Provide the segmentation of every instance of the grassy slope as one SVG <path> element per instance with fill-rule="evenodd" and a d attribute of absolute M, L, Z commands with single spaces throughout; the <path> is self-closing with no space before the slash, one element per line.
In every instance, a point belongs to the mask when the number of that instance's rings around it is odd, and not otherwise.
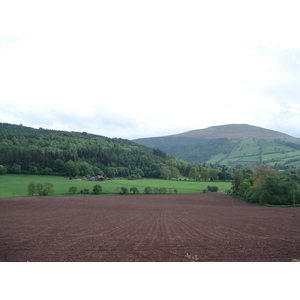
<path fill-rule="evenodd" d="M 177 135 L 156 138 L 140 139 L 135 141 L 150 147 L 161 149 L 166 152 L 189 162 L 205 163 L 218 163 L 222 165 L 234 166 L 240 164 L 246 167 L 251 168 L 258 164 L 267 164 L 271 165 L 280 164 L 285 164 L 289 166 L 300 166 L 300 146 L 300 140 L 279 132 L 245 124 L 231 125 L 215 126 L 200 130 L 195 130 Z"/>
<path fill-rule="evenodd" d="M 177 189 L 180 194 L 189 193 L 199 193 L 209 185 L 215 185 L 219 187 L 219 192 L 223 193 L 231 187 L 231 182 L 204 182 L 182 181 L 168 180 L 156 179 L 138 180 L 132 181 L 124 179 L 103 181 L 104 182 L 96 182 L 80 180 L 71 180 L 62 177 L 30 175 L 15 175 L 7 174 L 0 176 L 0 198 L 13 197 L 21 197 L 28 196 L 27 191 L 28 183 L 32 181 L 41 183 L 46 182 L 53 183 L 55 192 L 54 196 L 70 196 L 68 191 L 71 186 L 76 186 L 79 191 L 83 189 L 89 189 L 89 192 L 92 192 L 94 185 L 99 184 L 102 186 L 102 194 L 115 194 L 118 187 L 125 187 L 129 189 L 132 187 L 137 187 L 141 194 L 146 186 L 148 186 L 160 188 L 161 187 Z"/>

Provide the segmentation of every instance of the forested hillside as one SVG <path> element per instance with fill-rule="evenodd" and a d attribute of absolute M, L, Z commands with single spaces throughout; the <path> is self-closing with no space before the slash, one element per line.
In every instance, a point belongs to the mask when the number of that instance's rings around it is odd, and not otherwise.
<path fill-rule="evenodd" d="M 140 145 L 128 140 L 115 138 L 111 139 L 106 137 L 85 133 L 71 132 L 43 129 L 44 128 L 36 129 L 19 125 L 13 125 L 4 123 L 0 123 L 0 163 L 2 172 L 6 171 L 12 173 L 49 174 L 59 175 L 62 174 L 70 176 L 103 175 L 109 177 L 119 176 L 120 177 L 131 176 L 134 178 L 143 176 L 148 177 L 159 177 L 162 166 L 171 166 L 178 169 L 180 173 L 184 175 L 188 170 L 188 163 L 175 158 L 158 149 L 153 149 Z"/>

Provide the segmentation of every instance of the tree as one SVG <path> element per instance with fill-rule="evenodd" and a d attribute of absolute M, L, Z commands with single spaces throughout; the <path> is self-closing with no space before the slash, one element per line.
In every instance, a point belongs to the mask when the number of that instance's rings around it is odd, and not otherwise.
<path fill-rule="evenodd" d="M 146 187 L 145 187 L 144 191 L 147 195 L 148 194 L 152 193 L 152 187 L 148 186 Z"/>
<path fill-rule="evenodd" d="M 163 166 L 162 168 L 161 166 L 160 173 L 161 178 L 168 179 L 170 179 L 171 175 L 171 171 L 169 167 Z"/>
<path fill-rule="evenodd" d="M 226 179 L 226 173 L 222 171 L 220 172 L 218 172 L 218 180 L 223 181 L 227 180 Z"/>
<path fill-rule="evenodd" d="M 180 172 L 177 167 L 172 167 L 171 170 L 171 177 L 177 179 L 177 180 L 179 179 L 181 174 L 180 173 Z"/>
<path fill-rule="evenodd" d="M 261 165 L 254 168 L 255 170 L 255 181 L 254 185 L 257 186 L 265 183 L 267 176 L 270 176 L 278 178 L 279 176 L 277 171 L 266 165 Z"/>
<path fill-rule="evenodd" d="M 128 189 L 125 187 L 121 187 L 121 193 L 126 194 L 128 193 Z"/>
<path fill-rule="evenodd" d="M 35 182 L 30 182 L 27 187 L 28 193 L 30 196 L 33 196 L 36 192 L 37 187 Z"/>
<path fill-rule="evenodd" d="M 210 168 L 209 169 L 209 175 L 211 179 L 211 181 L 213 181 L 217 180 L 218 176 L 218 171 L 216 169 Z"/>
<path fill-rule="evenodd" d="M 101 185 L 95 185 L 93 189 L 93 193 L 96 194 L 100 194 L 102 192 L 102 188 Z"/>
<path fill-rule="evenodd" d="M 73 186 L 71 187 L 70 187 L 68 192 L 73 194 L 77 193 L 77 187 Z"/>
<path fill-rule="evenodd" d="M 243 174 L 243 170 L 241 169 L 236 169 L 233 176 L 233 180 L 232 184 L 233 188 L 233 192 L 238 192 L 239 190 L 239 186 L 243 180 L 244 178 Z"/>
<path fill-rule="evenodd" d="M 139 192 L 139 190 L 135 187 L 131 187 L 130 190 L 132 192 L 135 194 L 138 194 Z"/>
<path fill-rule="evenodd" d="M 77 165 L 77 164 L 74 163 L 74 161 L 70 160 L 69 161 L 65 163 L 65 170 L 66 174 L 72 177 L 75 177 L 79 175 L 79 169 Z"/>
<path fill-rule="evenodd" d="M 65 168 L 63 160 L 59 159 L 55 159 L 57 160 L 54 160 L 53 167 L 53 171 L 59 173 L 63 173 L 65 170 Z"/>
<path fill-rule="evenodd" d="M 21 173 L 21 166 L 17 164 L 14 164 L 11 169 L 12 173 L 16 173 L 17 174 Z"/>
<path fill-rule="evenodd" d="M 196 167 L 192 167 L 190 170 L 189 175 L 188 173 L 188 177 L 193 179 L 195 180 L 199 178 L 200 176 L 200 175 L 197 170 Z"/>
<path fill-rule="evenodd" d="M 251 188 L 251 184 L 248 179 L 243 180 L 238 186 L 239 194 L 242 198 L 246 192 Z"/>
<path fill-rule="evenodd" d="M 79 174 L 82 176 L 90 175 L 94 175 L 94 172 L 90 164 L 85 161 L 84 162 L 80 162 L 78 165 L 79 170 Z"/>
<path fill-rule="evenodd" d="M 46 183 L 37 183 L 36 186 L 37 191 L 40 196 L 48 196 L 50 193 L 50 195 L 54 194 L 54 187 L 52 183 L 44 182 Z"/>
<path fill-rule="evenodd" d="M 29 165 L 29 173 L 32 174 L 37 174 L 38 170 L 38 169 L 35 163 L 33 162 L 32 161 Z"/>
<path fill-rule="evenodd" d="M 5 167 L 1 165 L 0 166 L 0 176 L 2 174 L 6 174 L 7 172 L 7 171 L 6 167 Z"/>
<path fill-rule="evenodd" d="M 204 167 L 202 167 L 200 174 L 202 180 L 207 181 L 209 177 L 208 168 Z"/>
<path fill-rule="evenodd" d="M 106 171 L 106 176 L 109 178 L 114 178 L 115 174 L 115 168 L 111 167 L 109 167 L 107 173 Z"/>
<path fill-rule="evenodd" d="M 47 168 L 45 168 L 42 170 L 42 174 L 47 175 L 51 175 L 53 172 L 51 168 L 45 167 Z"/>
<path fill-rule="evenodd" d="M 160 189 L 159 187 L 159 193 L 164 194 L 168 193 L 167 192 L 167 189 L 165 187 L 161 187 Z"/>

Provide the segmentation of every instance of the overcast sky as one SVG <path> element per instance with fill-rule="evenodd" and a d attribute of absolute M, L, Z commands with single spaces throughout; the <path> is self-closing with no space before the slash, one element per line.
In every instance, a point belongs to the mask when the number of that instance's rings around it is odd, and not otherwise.
<path fill-rule="evenodd" d="M 245 123 L 280 131 L 300 138 L 300 74 L 299 1 L 280 1 L 163 1 L 95 1 L 76 2 L 54 1 L 46 7 L 39 1 L 20 2 L 8 1 L 10 6 L 2 8 L 0 14 L 0 68 L 0 121 L 32 127 L 87 132 L 106 136 L 130 139 L 174 134 L 216 125 Z"/>

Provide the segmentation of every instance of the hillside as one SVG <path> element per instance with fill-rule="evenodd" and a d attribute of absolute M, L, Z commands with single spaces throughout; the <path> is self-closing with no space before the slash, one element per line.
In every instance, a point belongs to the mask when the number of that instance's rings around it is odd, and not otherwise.
<path fill-rule="evenodd" d="M 251 138 L 260 139 L 294 139 L 293 137 L 283 133 L 263 128 L 246 124 L 228 124 L 230 125 L 213 126 L 208 128 L 190 131 L 179 134 L 172 135 L 170 136 L 177 137 L 188 137 L 202 139 L 217 139 L 221 138 L 234 139 L 253 139 Z"/>
<path fill-rule="evenodd" d="M 0 164 L 10 173 L 40 174 L 51 175 L 66 175 L 74 177 L 78 176 L 97 175 L 103 175 L 109 177 L 125 177 L 133 175 L 136 177 L 144 176 L 149 177 L 160 177 L 160 167 L 170 164 L 177 167 L 184 174 L 187 163 L 173 157 L 157 149 L 152 149 L 128 140 L 115 138 L 109 138 L 84 132 L 71 132 L 43 129 L 44 128 L 36 129 L 19 125 L 0 123 Z"/>
<path fill-rule="evenodd" d="M 179 134 L 169 136 L 161 137 L 138 139 L 134 141 L 149 147 L 161 149 L 167 153 L 189 162 L 212 164 L 216 163 L 227 166 L 240 166 L 250 168 L 260 164 L 267 164 L 275 168 L 284 169 L 292 167 L 300 166 L 300 140 L 283 133 L 250 125 L 242 124 L 230 124 L 232 125 L 215 126 L 199 130 L 194 130 Z"/>

